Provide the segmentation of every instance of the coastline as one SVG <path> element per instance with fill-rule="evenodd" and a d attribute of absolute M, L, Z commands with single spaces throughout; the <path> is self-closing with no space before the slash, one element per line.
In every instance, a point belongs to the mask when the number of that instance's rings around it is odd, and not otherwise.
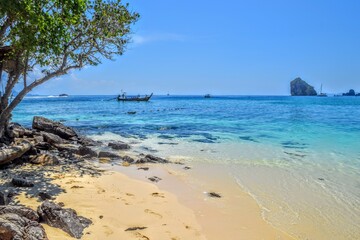
<path fill-rule="evenodd" d="M 262 217 L 262 210 L 254 198 L 233 181 L 223 172 L 216 167 L 193 164 L 189 170 L 183 169 L 190 166 L 184 165 L 169 164 L 171 165 L 150 165 L 148 171 L 139 171 L 133 167 L 111 167 L 128 176 L 144 181 L 147 177 L 155 175 L 163 179 L 155 184 L 161 189 L 176 195 L 180 203 L 191 209 L 194 213 L 207 239 L 211 240 L 222 239 L 296 239 L 286 233 L 274 227 Z M 214 198 L 209 196 L 210 191 L 219 194 L 222 198 Z"/>
<path fill-rule="evenodd" d="M 143 212 L 130 211 L 127 215 L 135 215 L 143 220 L 142 214 L 152 212 L 164 216 L 163 211 L 172 215 L 165 219 L 170 222 L 176 219 L 175 228 L 170 228 L 165 232 L 172 233 L 179 238 L 234 239 L 295 239 L 305 239 L 313 236 L 319 239 L 328 239 L 329 231 L 335 236 L 337 229 L 325 224 L 314 224 L 321 220 L 313 209 L 316 205 L 309 201 L 305 212 L 302 207 L 294 213 L 296 219 L 291 215 L 287 215 L 280 219 L 269 218 L 283 209 L 275 204 L 289 199 L 298 202 L 302 200 L 312 200 L 321 198 L 323 193 L 310 194 L 318 188 L 308 189 L 309 183 L 305 182 L 289 171 L 291 167 L 275 168 L 262 164 L 247 165 L 227 162 L 228 155 L 233 153 L 235 158 L 240 156 L 219 145 L 184 143 L 177 139 L 162 141 L 149 137 L 142 139 L 125 137 L 115 132 L 102 134 L 89 134 L 85 136 L 76 135 L 68 139 L 58 139 L 50 134 L 37 129 L 22 129 L 19 125 L 14 133 L 25 135 L 17 139 L 33 141 L 37 152 L 31 151 L 16 163 L 12 164 L 9 169 L 16 169 L 17 164 L 31 168 L 29 173 L 14 170 L 8 171 L 2 176 L 6 181 L 3 187 L 11 186 L 10 177 L 24 176 L 35 183 L 35 192 L 29 194 L 34 198 L 20 197 L 21 203 L 36 209 L 41 203 L 37 201 L 42 185 L 48 193 L 54 186 L 57 191 L 54 195 L 56 203 L 65 202 L 65 208 L 71 208 L 77 211 L 80 215 L 93 221 L 93 225 L 83 231 L 85 240 L 89 237 L 88 230 L 93 227 L 98 230 L 89 233 L 92 238 L 110 238 L 114 235 L 122 236 L 127 228 L 132 228 L 125 222 L 129 219 L 121 213 L 126 212 L 117 206 L 118 201 L 112 202 L 115 198 L 123 199 L 122 205 L 129 197 L 133 202 L 127 204 L 135 205 L 140 202 L 152 205 L 154 199 L 141 197 L 138 193 L 126 192 L 130 195 L 119 192 L 108 194 L 114 187 L 132 185 L 132 180 L 137 182 L 136 188 L 141 192 L 148 192 L 148 185 L 155 187 L 157 192 L 170 196 L 168 210 L 160 209 L 153 210 L 142 205 Z M 296 189 L 303 183 L 303 189 L 295 193 L 283 192 L 261 192 L 261 199 L 252 187 L 257 186 L 261 190 L 270 190 L 278 184 L 278 179 L 287 179 L 288 189 Z M 191 220 L 195 235 L 188 237 L 190 231 L 180 232 L 178 228 L 183 224 L 178 221 L 184 218 Z M 316 174 L 314 179 L 304 178 L 316 184 L 329 184 L 330 176 Z M 151 234 L 150 227 L 156 229 L 152 238 L 161 234 L 164 228 L 140 226 L 144 221 L 134 227 L 147 227 L 136 233 L 141 234 Z M 44 225 L 51 239 L 57 236 L 65 237 L 63 232 Z M 59 158 L 55 164 L 37 165 L 32 159 L 40 157 L 41 161 L 54 160 L 51 156 Z M 104 218 L 106 212 L 115 216 L 111 222 L 120 222 L 125 219 L 121 226 L 108 224 Z M 177 213 L 177 208 L 181 208 L 192 217 L 187 218 Z M 99 228 L 99 224 L 110 225 L 109 231 Z M 257 151 L 246 151 L 240 158 L 247 158 L 249 154 Z M 17 188 L 16 191 L 32 192 L 32 189 Z M 220 198 L 208 197 L 211 192 L 219 194 Z M 37 172 L 41 172 L 34 179 L 28 174 Z M 98 211 L 90 213 L 86 210 L 90 206 Z M 160 178 L 159 182 L 150 182 L 151 177 Z M 94 185 L 101 189 L 109 189 L 104 192 L 95 190 Z M 79 181 L 84 185 L 79 187 L 72 181 Z M 109 204 L 117 213 L 107 210 Z M 263 202 L 264 196 L 273 206 Z M 46 177 L 45 185 L 38 183 Z M 249 150 L 242 142 L 241 149 Z M 230 148 L 235 149 L 236 144 L 231 143 Z M 269 149 L 261 147 L 261 151 L 265 152 Z M 86 179 L 84 182 L 73 178 Z M 52 123 L 56 127 L 60 123 Z M 289 206 L 285 211 L 292 210 Z M 355 230 L 351 235 L 357 235 Z M 110 179 L 104 180 L 108 175 Z M 314 196 L 317 198 L 307 199 Z"/>

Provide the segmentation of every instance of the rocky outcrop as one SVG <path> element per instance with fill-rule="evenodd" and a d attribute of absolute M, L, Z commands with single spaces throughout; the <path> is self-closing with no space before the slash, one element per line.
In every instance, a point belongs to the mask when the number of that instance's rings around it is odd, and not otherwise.
<path fill-rule="evenodd" d="M 62 123 L 54 121 L 51 120 L 43 117 L 35 116 L 32 125 L 33 129 L 35 129 L 46 132 L 55 134 L 66 140 L 72 140 L 77 139 L 78 136 L 76 132 L 71 128 L 63 125 Z"/>
<path fill-rule="evenodd" d="M 44 229 L 39 222 L 39 218 L 38 214 L 34 211 L 32 209 L 20 206 L 0 206 L 0 239 L 5 240 L 46 240 L 48 239 Z"/>
<path fill-rule="evenodd" d="M 304 81 L 300 78 L 297 78 L 290 82 L 291 95 L 294 96 L 316 96 L 317 94 L 313 86 L 310 85 Z"/>
<path fill-rule="evenodd" d="M 97 146 L 101 145 L 101 142 L 92 140 L 93 139 L 88 138 L 84 136 L 80 136 L 78 140 L 78 141 L 81 145 L 88 146 Z"/>
<path fill-rule="evenodd" d="M 9 137 L 14 138 L 20 138 L 24 136 L 28 136 L 32 134 L 32 131 L 21 126 L 20 124 L 16 123 L 10 123 L 8 127 L 7 131 L 9 135 Z"/>
<path fill-rule="evenodd" d="M 67 143 L 67 141 L 59 136 L 52 133 L 46 132 L 42 132 L 40 133 L 46 142 L 50 144 L 63 144 Z"/>
<path fill-rule="evenodd" d="M 79 155 L 84 156 L 93 157 L 97 157 L 98 154 L 95 152 L 97 151 L 95 151 L 90 148 L 86 146 L 81 146 L 76 153 Z"/>
<path fill-rule="evenodd" d="M 77 215 L 76 211 L 72 209 L 63 208 L 59 205 L 53 202 L 46 200 L 38 208 L 38 213 L 42 221 L 53 227 L 59 228 L 66 232 L 71 236 L 78 239 L 82 237 L 84 229 L 89 226 L 92 222 L 88 219 Z"/>
<path fill-rule="evenodd" d="M 119 150 L 125 150 L 130 149 L 130 145 L 126 143 L 122 142 L 110 142 L 109 144 L 108 142 L 108 146 L 112 148 L 112 149 Z"/>
<path fill-rule="evenodd" d="M 99 158 L 121 158 L 120 156 L 116 154 L 111 152 L 101 151 L 100 151 L 98 155 Z"/>

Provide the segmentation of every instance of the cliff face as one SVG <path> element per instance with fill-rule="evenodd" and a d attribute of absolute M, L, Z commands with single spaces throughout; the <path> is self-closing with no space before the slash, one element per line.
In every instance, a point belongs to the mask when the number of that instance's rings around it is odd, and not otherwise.
<path fill-rule="evenodd" d="M 316 96 L 317 94 L 313 86 L 310 85 L 304 81 L 300 78 L 297 78 L 290 82 L 291 95 L 294 96 Z"/>

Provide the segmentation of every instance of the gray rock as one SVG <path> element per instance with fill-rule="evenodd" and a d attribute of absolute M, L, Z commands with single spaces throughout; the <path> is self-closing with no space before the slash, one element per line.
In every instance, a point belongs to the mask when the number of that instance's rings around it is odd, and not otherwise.
<path fill-rule="evenodd" d="M 293 96 L 316 96 L 317 94 L 313 86 L 311 86 L 300 78 L 297 78 L 290 82 L 291 94 Z"/>
<path fill-rule="evenodd" d="M 120 156 L 116 154 L 111 152 L 101 151 L 100 151 L 98 155 L 99 158 L 120 158 Z"/>
<path fill-rule="evenodd" d="M 157 182 L 156 183 L 160 181 L 161 179 L 162 181 L 162 179 L 156 176 L 152 176 L 154 177 L 149 177 L 148 179 L 153 182 Z"/>
<path fill-rule="evenodd" d="M 221 195 L 215 192 L 209 192 L 208 195 L 209 197 L 216 198 L 221 198 Z"/>
<path fill-rule="evenodd" d="M 124 156 L 122 159 L 124 162 L 133 163 L 135 160 L 132 158 L 128 156 Z"/>
<path fill-rule="evenodd" d="M 90 157 L 97 157 L 98 154 L 93 150 L 90 148 L 86 146 L 81 146 L 76 153 L 79 155 L 84 156 L 86 155 Z"/>
<path fill-rule="evenodd" d="M 57 135 L 50 133 L 42 131 L 41 134 L 45 141 L 50 144 L 54 145 L 55 144 L 64 144 L 68 142 L 66 140 L 62 138 Z"/>
<path fill-rule="evenodd" d="M 35 129 L 55 134 L 66 140 L 70 139 L 75 138 L 77 139 L 78 137 L 77 133 L 71 128 L 63 125 L 62 123 L 54 121 L 51 120 L 43 117 L 38 116 L 34 116 L 32 125 L 33 129 Z"/>
<path fill-rule="evenodd" d="M 21 124 L 15 123 L 10 123 L 7 130 L 8 130 L 8 133 L 11 138 L 21 138 L 25 136 L 26 135 L 28 136 L 32 134 L 31 130 L 25 128 L 20 125 Z"/>
<path fill-rule="evenodd" d="M 7 205 L 11 202 L 13 194 L 13 192 L 9 191 L 7 190 L 9 189 L 0 191 L 0 205 Z"/>
<path fill-rule="evenodd" d="M 39 218 L 38 214 L 34 211 L 32 209 L 20 206 L 0 206 L 0 239 L 3 240 L 48 240 L 47 236 L 44 229 L 39 222 Z"/>
<path fill-rule="evenodd" d="M 158 157 L 148 154 L 148 155 L 137 160 L 136 163 L 169 163 L 169 161 L 165 159 Z"/>
<path fill-rule="evenodd" d="M 77 215 L 76 211 L 72 209 L 63 208 L 59 205 L 52 202 L 45 200 L 38 208 L 38 213 L 42 221 L 53 227 L 59 228 L 66 232 L 73 237 L 80 239 L 83 234 L 83 230 L 91 224 L 91 220 Z"/>
<path fill-rule="evenodd" d="M 79 136 L 78 142 L 83 145 L 86 146 L 100 146 L 102 143 L 98 141 L 95 141 L 89 138 L 82 136 L 80 138 Z"/>
<path fill-rule="evenodd" d="M 122 142 L 111 142 L 107 145 L 113 149 L 118 150 L 125 150 L 130 149 L 130 145 L 126 143 Z"/>
<path fill-rule="evenodd" d="M 33 210 L 29 208 L 21 206 L 0 206 L 0 215 L 11 213 L 24 217 L 32 221 L 40 222 L 39 221 L 39 216 L 36 211 Z"/>
<path fill-rule="evenodd" d="M 34 183 L 33 182 L 26 179 L 20 178 L 13 178 L 12 180 L 12 184 L 17 187 L 33 187 L 34 185 Z"/>

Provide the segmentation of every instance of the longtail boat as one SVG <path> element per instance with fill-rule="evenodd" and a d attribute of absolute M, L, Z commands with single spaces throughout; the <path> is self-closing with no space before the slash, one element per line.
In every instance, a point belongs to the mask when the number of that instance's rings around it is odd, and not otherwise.
<path fill-rule="evenodd" d="M 117 100 L 120 101 L 149 101 L 153 94 L 152 92 L 149 96 L 147 95 L 146 95 L 143 97 L 138 96 L 130 97 L 126 96 L 125 94 L 119 95 L 118 94 Z"/>

